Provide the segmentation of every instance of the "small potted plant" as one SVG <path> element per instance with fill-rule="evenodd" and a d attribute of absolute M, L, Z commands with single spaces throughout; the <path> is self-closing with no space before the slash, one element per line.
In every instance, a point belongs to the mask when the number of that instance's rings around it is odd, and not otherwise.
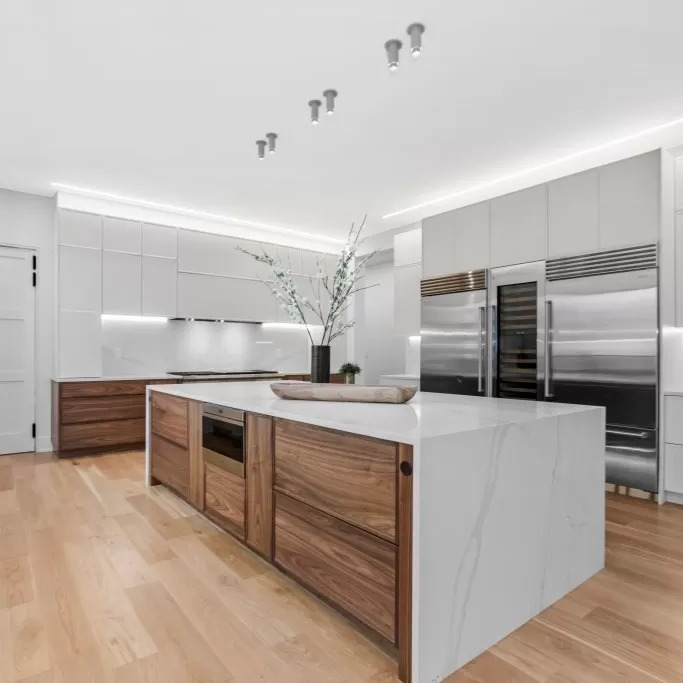
<path fill-rule="evenodd" d="M 361 369 L 359 365 L 350 362 L 346 362 L 340 367 L 339 372 L 340 374 L 344 375 L 346 384 L 355 384 L 355 379 L 356 375 L 361 373 Z"/>

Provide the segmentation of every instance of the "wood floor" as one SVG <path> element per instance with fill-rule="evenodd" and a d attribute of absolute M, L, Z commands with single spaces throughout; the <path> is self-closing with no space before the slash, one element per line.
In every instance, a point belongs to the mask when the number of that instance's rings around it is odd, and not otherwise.
<path fill-rule="evenodd" d="M 144 490 L 143 457 L 139 451 L 61 462 L 48 455 L 0 456 L 0 683 L 152 682 L 156 683 L 334 681 L 395 682 L 396 663 L 336 614 L 206 521 L 164 489 Z M 513 683 L 559 683 L 683 681 L 683 509 L 608 495 L 608 569 L 449 678 L 449 682 Z"/>

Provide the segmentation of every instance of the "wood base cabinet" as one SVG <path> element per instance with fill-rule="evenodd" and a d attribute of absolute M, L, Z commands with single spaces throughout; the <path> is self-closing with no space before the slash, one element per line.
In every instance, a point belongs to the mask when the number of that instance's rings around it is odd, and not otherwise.
<path fill-rule="evenodd" d="M 205 465 L 205 514 L 213 521 L 242 540 L 245 540 L 245 506 L 246 502 L 245 489 L 245 480 L 222 468 L 218 462 L 206 460 Z"/>

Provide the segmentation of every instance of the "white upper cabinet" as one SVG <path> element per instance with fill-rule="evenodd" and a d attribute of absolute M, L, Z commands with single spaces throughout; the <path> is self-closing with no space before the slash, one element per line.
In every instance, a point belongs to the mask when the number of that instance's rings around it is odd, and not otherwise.
<path fill-rule="evenodd" d="M 491 229 L 490 233 L 491 247 L 491 267 L 497 267 L 545 259 L 547 255 L 547 228 L 548 224 L 547 199 L 547 185 L 540 185 L 491 200 Z"/>
<path fill-rule="evenodd" d="M 106 217 L 103 217 L 103 247 L 105 250 L 140 255 L 142 248 L 141 224 L 137 222 L 118 218 Z"/>
<path fill-rule="evenodd" d="M 102 301 L 102 307 L 103 313 L 137 315 L 142 314 L 142 261 L 141 256 L 123 253 L 103 251 Z"/>
<path fill-rule="evenodd" d="M 600 249 L 604 250 L 657 242 L 659 233 L 661 193 L 660 180 L 660 155 L 658 151 L 603 166 L 599 170 Z"/>
<path fill-rule="evenodd" d="M 420 334 L 421 296 L 420 292 L 421 264 L 413 264 L 394 268 L 394 330 L 397 335 L 411 336 Z"/>
<path fill-rule="evenodd" d="M 423 254 L 422 267 L 422 278 L 436 277 L 489 267 L 490 236 L 489 225 L 489 202 L 484 202 L 455 210 L 426 219 L 422 223 L 423 228 L 422 241 Z"/>
<path fill-rule="evenodd" d="M 150 224 L 142 224 L 142 251 L 143 255 L 170 258 L 175 259 L 177 255 L 178 229 L 174 228 Z"/>
<path fill-rule="evenodd" d="M 66 246 L 60 246 L 59 251 L 59 308 L 63 311 L 92 312 L 99 314 L 102 309 L 102 252 L 96 249 Z"/>
<path fill-rule="evenodd" d="M 66 245 L 99 249 L 102 247 L 102 216 L 62 209 L 59 212 L 59 244 Z"/>
<path fill-rule="evenodd" d="M 319 273 L 319 264 L 324 269 L 325 255 L 322 253 L 304 250 L 301 250 L 301 274 L 308 276 L 317 276 Z"/>
<path fill-rule="evenodd" d="M 238 247 L 243 247 L 255 253 L 260 253 L 260 244 L 220 235 L 187 230 L 180 230 L 178 234 L 178 271 L 185 272 L 249 278 L 257 278 L 262 271 L 262 267 L 250 256 L 239 251 Z"/>
<path fill-rule="evenodd" d="M 301 274 L 301 251 L 300 249 L 283 246 L 267 245 L 268 244 L 262 246 L 269 255 L 275 255 L 285 270 L 290 270 L 293 275 L 297 275 Z"/>
<path fill-rule="evenodd" d="M 573 175 L 551 182 L 548 187 L 548 257 L 552 258 L 598 251 L 600 247 L 599 230 L 599 175 L 597 169 Z"/>
<path fill-rule="evenodd" d="M 683 210 L 683 157 L 676 159 L 676 168 L 675 173 L 676 179 L 675 202 L 677 210 Z"/>
<path fill-rule="evenodd" d="M 175 259 L 150 256 L 142 256 L 142 314 L 171 317 L 177 317 L 177 269 Z"/>
<path fill-rule="evenodd" d="M 422 231 L 421 227 L 417 227 L 410 230 L 394 235 L 394 266 L 404 266 L 422 262 Z"/>

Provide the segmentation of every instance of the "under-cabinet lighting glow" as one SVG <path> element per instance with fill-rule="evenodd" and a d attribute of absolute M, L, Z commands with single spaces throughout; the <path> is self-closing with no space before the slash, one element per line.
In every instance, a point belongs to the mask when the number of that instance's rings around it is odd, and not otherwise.
<path fill-rule="evenodd" d="M 299 329 L 303 329 L 307 326 L 302 323 L 284 322 L 262 322 L 263 327 L 268 328 L 282 328 Z"/>
<path fill-rule="evenodd" d="M 120 321 L 127 322 L 150 323 L 165 323 L 169 321 L 168 317 L 158 316 L 128 315 L 122 314 L 101 314 L 101 321 Z"/>
<path fill-rule="evenodd" d="M 445 195 L 385 214 L 381 217 L 386 220 L 413 211 L 431 206 L 496 186 L 496 185 L 521 178 L 539 171 L 545 170 L 561 164 L 635 140 L 639 138 L 665 130 L 683 124 L 683 118 L 679 118 L 672 121 L 652 127 L 642 131 L 586 149 L 533 166 L 506 176 L 501 177 Z"/>
<path fill-rule="evenodd" d="M 421 339 L 421 335 L 413 335 L 409 336 L 409 341 L 420 341 Z"/>

